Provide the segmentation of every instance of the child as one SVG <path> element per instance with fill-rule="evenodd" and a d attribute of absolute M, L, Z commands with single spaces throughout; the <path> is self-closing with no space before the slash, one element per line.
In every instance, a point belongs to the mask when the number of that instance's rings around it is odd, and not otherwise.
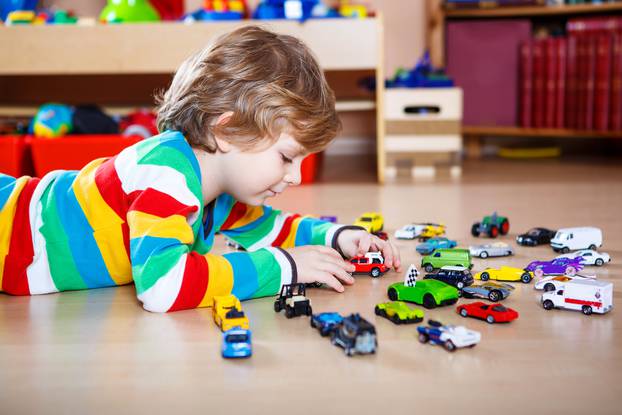
<path fill-rule="evenodd" d="M 182 64 L 167 91 L 159 100 L 158 123 L 162 133 L 128 148 L 113 158 L 95 160 L 79 171 L 54 171 L 41 178 L 0 176 L 0 288 L 8 294 L 29 295 L 135 283 L 138 298 L 147 311 L 162 312 L 210 306 L 213 296 L 232 293 L 241 299 L 275 295 L 285 283 L 321 281 L 341 293 L 344 284 L 353 284 L 353 266 L 342 259 L 369 251 L 383 251 L 387 265 L 400 269 L 399 255 L 394 246 L 356 227 L 337 225 L 308 217 L 284 213 L 263 204 L 265 200 L 300 182 L 300 165 L 306 154 L 324 149 L 340 129 L 333 96 L 315 59 L 306 47 L 293 37 L 275 34 L 256 27 L 244 27 L 226 35 Z M 223 234 L 249 250 L 218 256 L 210 253 L 216 232 Z"/>

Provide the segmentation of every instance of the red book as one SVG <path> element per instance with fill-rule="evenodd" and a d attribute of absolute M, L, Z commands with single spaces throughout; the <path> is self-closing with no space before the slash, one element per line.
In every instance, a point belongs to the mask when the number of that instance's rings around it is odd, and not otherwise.
<path fill-rule="evenodd" d="M 587 130 L 591 130 L 594 128 L 595 98 L 596 63 L 596 52 L 597 38 L 592 36 L 586 36 L 586 73 L 585 108 L 585 124 L 584 128 Z"/>
<path fill-rule="evenodd" d="M 586 96 L 587 82 L 586 78 L 587 70 L 587 36 L 581 35 L 577 37 L 577 52 L 576 56 L 577 62 L 577 82 L 576 99 L 575 128 L 583 131 L 586 127 L 585 121 L 586 103 L 587 99 Z"/>
<path fill-rule="evenodd" d="M 544 48 L 545 52 L 545 79 L 544 83 L 545 91 L 545 99 L 544 110 L 545 108 L 544 125 L 547 128 L 554 128 L 555 124 L 556 108 L 555 109 L 556 99 L 557 69 L 558 64 L 557 60 L 556 39 L 551 37 L 546 39 Z"/>
<path fill-rule="evenodd" d="M 622 34 L 616 34 L 613 39 L 612 64 L 611 94 L 610 101 L 610 129 L 614 131 L 622 131 Z"/>
<path fill-rule="evenodd" d="M 622 17 L 597 17 L 593 18 L 577 18 L 568 20 L 566 27 L 568 34 L 588 33 L 592 34 L 599 33 L 619 31 L 622 27 Z"/>
<path fill-rule="evenodd" d="M 577 48 L 577 36 L 569 36 L 567 40 L 566 85 L 566 94 L 565 105 L 566 109 L 565 116 L 565 127 L 571 129 L 577 129 L 577 88 L 578 80 L 577 75 L 578 71 Z"/>
<path fill-rule="evenodd" d="M 521 72 L 520 81 L 520 118 L 521 126 L 527 128 L 533 127 L 532 118 L 532 104 L 533 82 L 533 61 L 532 57 L 533 43 L 532 41 L 526 41 L 521 43 L 520 50 L 521 57 L 520 62 L 520 68 Z"/>
<path fill-rule="evenodd" d="M 532 50 L 533 58 L 533 95 L 532 116 L 533 126 L 536 128 L 543 128 L 545 123 L 545 112 L 544 108 L 545 104 L 545 84 L 544 41 L 540 40 L 534 40 Z"/>
<path fill-rule="evenodd" d="M 612 50 L 612 34 L 603 34 L 596 37 L 596 52 L 595 87 L 594 122 L 594 129 L 600 131 L 607 131 L 609 128 L 609 113 L 610 97 L 609 90 L 611 78 Z"/>
<path fill-rule="evenodd" d="M 556 110 L 554 128 L 564 128 L 565 122 L 566 85 L 567 52 L 567 38 L 556 38 L 557 64 L 557 73 L 556 96 L 556 102 L 555 106 Z"/>

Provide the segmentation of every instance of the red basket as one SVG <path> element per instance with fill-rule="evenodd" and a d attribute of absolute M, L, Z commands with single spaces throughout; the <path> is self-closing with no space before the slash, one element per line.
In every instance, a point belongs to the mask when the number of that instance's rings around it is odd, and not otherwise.
<path fill-rule="evenodd" d="M 28 148 L 27 141 L 24 136 L 18 135 L 2 135 L 0 138 L 0 173 L 7 174 L 16 177 L 32 173 L 29 168 L 28 157 Z"/>
<path fill-rule="evenodd" d="M 135 136 L 111 135 L 74 135 L 51 139 L 31 137 L 31 144 L 33 161 L 36 175 L 40 177 L 53 170 L 79 170 L 94 159 L 114 156 L 124 149 L 140 141 L 143 137 Z"/>
<path fill-rule="evenodd" d="M 320 163 L 321 153 L 313 153 L 305 157 L 301 165 L 301 184 L 313 183 L 315 181 L 317 173 Z"/>

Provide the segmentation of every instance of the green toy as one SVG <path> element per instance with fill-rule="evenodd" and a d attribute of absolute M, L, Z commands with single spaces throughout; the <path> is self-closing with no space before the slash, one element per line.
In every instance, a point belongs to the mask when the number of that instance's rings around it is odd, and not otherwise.
<path fill-rule="evenodd" d="M 455 304 L 459 296 L 456 288 L 440 281 L 431 279 L 420 280 L 409 286 L 402 282 L 391 284 L 388 288 L 387 295 L 393 301 L 401 300 L 422 305 L 426 308 L 430 309 L 439 306 Z"/>
<path fill-rule="evenodd" d="M 424 311 L 417 309 L 412 309 L 405 303 L 401 301 L 393 301 L 377 304 L 375 307 L 375 314 L 379 316 L 384 317 L 396 324 L 404 324 L 417 323 L 423 321 L 424 315 Z"/>
<path fill-rule="evenodd" d="M 448 265 L 465 267 L 470 269 L 472 266 L 471 258 L 469 250 L 465 249 L 437 249 L 432 254 L 422 257 L 421 261 L 421 265 L 428 273 L 433 271 L 434 269 L 438 269 Z"/>
<path fill-rule="evenodd" d="M 102 11 L 100 15 L 100 21 L 110 23 L 122 23 L 145 22 L 150 22 L 161 21 L 160 16 L 156 9 L 146 0 L 108 0 L 107 4 Z"/>
<path fill-rule="evenodd" d="M 508 217 L 498 216 L 496 212 L 491 215 L 485 216 L 481 222 L 475 222 L 472 226 L 471 231 L 472 235 L 476 237 L 480 236 L 480 234 L 484 234 L 490 237 L 495 238 L 500 234 L 505 235 L 509 232 L 510 226 L 509 222 Z"/>

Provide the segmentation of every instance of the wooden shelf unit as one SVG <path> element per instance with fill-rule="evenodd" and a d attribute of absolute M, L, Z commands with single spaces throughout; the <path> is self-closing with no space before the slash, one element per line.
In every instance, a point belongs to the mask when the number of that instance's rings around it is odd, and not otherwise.
<path fill-rule="evenodd" d="M 473 18 L 514 17 L 558 16 L 568 15 L 591 14 L 601 14 L 611 12 L 622 12 L 622 2 L 617 3 L 585 4 L 550 6 L 528 6 L 506 7 L 484 8 L 462 9 L 445 9 L 444 15 L 448 18 L 458 18 L 462 19 Z"/>

